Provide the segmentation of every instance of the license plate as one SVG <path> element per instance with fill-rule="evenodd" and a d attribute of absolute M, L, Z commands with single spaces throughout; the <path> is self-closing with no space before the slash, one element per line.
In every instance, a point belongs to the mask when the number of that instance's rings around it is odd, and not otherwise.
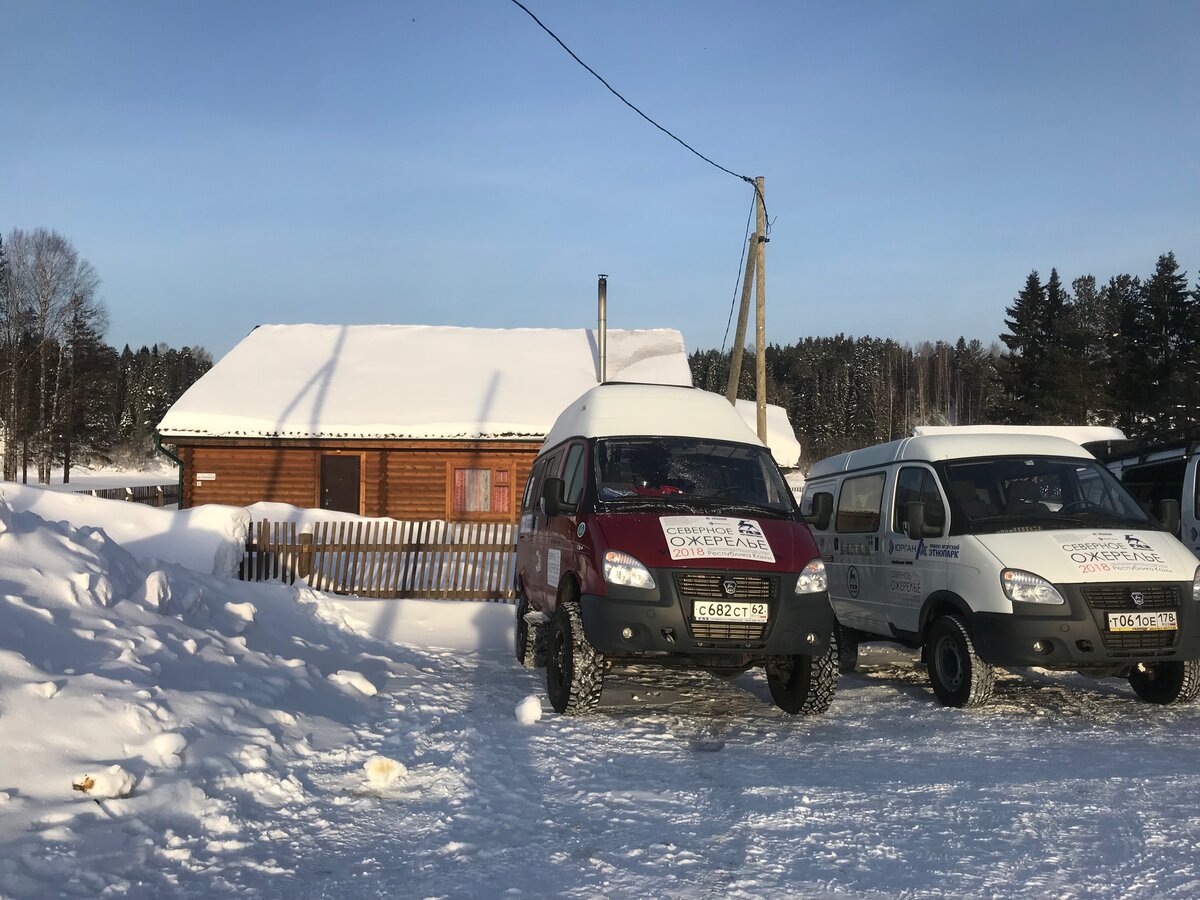
<path fill-rule="evenodd" d="M 1173 611 L 1107 613 L 1108 629 L 1113 632 L 1130 631 L 1154 631 L 1173 630 L 1177 629 L 1177 613 Z"/>
<path fill-rule="evenodd" d="M 763 603 L 714 601 L 696 601 L 693 607 L 693 618 L 698 621 L 717 622 L 739 622 L 762 623 L 768 622 L 768 605 Z"/>

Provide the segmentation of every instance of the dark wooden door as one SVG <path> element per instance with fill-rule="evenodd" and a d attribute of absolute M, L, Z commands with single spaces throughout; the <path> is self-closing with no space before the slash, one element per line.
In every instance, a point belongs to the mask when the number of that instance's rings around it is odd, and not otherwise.
<path fill-rule="evenodd" d="M 360 510 L 360 457 L 356 455 L 322 455 L 321 460 L 321 473 L 320 500 L 321 508 L 358 514 Z"/>

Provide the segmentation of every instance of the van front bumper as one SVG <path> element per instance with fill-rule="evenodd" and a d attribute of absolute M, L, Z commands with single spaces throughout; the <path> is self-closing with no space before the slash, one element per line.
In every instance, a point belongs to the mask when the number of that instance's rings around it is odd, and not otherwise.
<path fill-rule="evenodd" d="M 580 599 L 583 624 L 588 641 L 604 654 L 728 656 L 732 657 L 791 655 L 819 655 L 827 652 L 835 618 L 826 593 L 794 594 L 796 575 L 771 575 L 777 585 L 773 597 L 763 600 L 769 607 L 768 620 L 765 624 L 697 622 L 693 616 L 695 598 L 681 593 L 669 570 L 654 572 L 658 587 L 653 591 L 610 585 L 607 596 L 584 594 Z M 732 597 L 729 602 L 751 602 L 745 597 Z"/>
<path fill-rule="evenodd" d="M 1200 658 L 1200 605 L 1191 599 L 1192 582 L 1154 585 L 1157 590 L 1174 590 L 1174 598 L 1150 597 L 1140 608 L 1127 598 L 1139 585 L 1055 585 L 1067 604 L 1050 606 L 1014 603 L 1014 613 L 973 613 L 968 626 L 980 658 L 994 665 L 1074 669 L 1131 665 L 1139 663 Z M 1161 631 L 1114 631 L 1109 628 L 1108 613 L 1170 610 L 1176 612 L 1177 629 Z M 1096 591 L 1107 591 L 1107 596 L 1098 599 Z"/>

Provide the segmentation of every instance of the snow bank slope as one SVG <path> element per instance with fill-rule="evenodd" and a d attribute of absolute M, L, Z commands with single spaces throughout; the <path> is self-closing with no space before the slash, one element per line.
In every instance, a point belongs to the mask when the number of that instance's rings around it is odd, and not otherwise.
<path fill-rule="evenodd" d="M 144 505 L 48 490 L 43 487 L 1 483 L 0 494 L 17 511 L 33 511 L 43 519 L 99 527 L 138 559 L 172 562 L 201 573 L 233 575 L 244 548 L 250 516 L 243 508 L 209 505 L 181 511 L 158 509 Z"/>
<path fill-rule="evenodd" d="M 315 602 L 287 588 L 239 584 L 173 567 L 149 566 L 118 546 L 100 529 L 49 523 L 31 512 L 15 512 L 0 500 L 0 896 L 100 895 L 106 889 L 155 897 L 186 884 L 187 876 L 221 858 L 269 872 L 270 842 L 287 838 L 289 818 L 313 814 L 310 785 L 295 770 L 298 762 L 330 750 L 341 755 L 353 722 L 370 715 L 373 690 L 384 683 L 385 662 L 371 643 L 321 619 Z"/>

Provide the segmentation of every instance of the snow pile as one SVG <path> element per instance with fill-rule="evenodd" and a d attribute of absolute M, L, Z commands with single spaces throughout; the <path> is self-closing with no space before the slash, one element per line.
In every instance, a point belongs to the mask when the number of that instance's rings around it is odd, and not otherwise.
<path fill-rule="evenodd" d="M 206 505 L 183 511 L 159 509 L 145 505 L 54 491 L 40 487 L 0 482 L 0 494 L 15 510 L 32 512 L 49 521 L 65 521 L 102 528 L 107 536 L 121 545 L 139 560 L 172 562 L 201 573 L 233 575 L 244 551 L 250 516 L 243 508 L 215 505 Z"/>
<path fill-rule="evenodd" d="M 344 747 L 389 665 L 379 646 L 328 621 L 336 617 L 308 590 L 235 583 L 173 565 L 142 561 L 112 541 L 104 530 L 45 520 L 0 502 L 0 720 L 0 896 L 44 896 L 62 891 L 87 897 L 122 888 L 131 876 L 151 879 L 138 896 L 168 894 L 179 877 L 208 868 L 214 858 L 263 840 L 279 810 L 298 816 L 311 809 L 311 783 L 296 777 L 295 765 L 334 749 L 343 770 L 354 762 Z M 181 515 L 174 536 L 181 549 L 190 540 L 211 547 L 209 531 Z M 153 520 L 131 505 L 83 498 L 89 504 L 110 503 L 130 516 L 125 528 Z M 4 489 L 28 501 L 39 491 Z"/>
<path fill-rule="evenodd" d="M 407 770 L 403 763 L 383 756 L 375 756 L 366 762 L 363 768 L 367 777 L 368 785 L 372 788 L 377 790 L 391 787 L 399 781 L 407 774 Z"/>
<path fill-rule="evenodd" d="M 517 704 L 515 712 L 517 721 L 524 725 L 530 725 L 535 723 L 541 719 L 542 715 L 541 697 L 535 694 L 530 694 Z"/>

